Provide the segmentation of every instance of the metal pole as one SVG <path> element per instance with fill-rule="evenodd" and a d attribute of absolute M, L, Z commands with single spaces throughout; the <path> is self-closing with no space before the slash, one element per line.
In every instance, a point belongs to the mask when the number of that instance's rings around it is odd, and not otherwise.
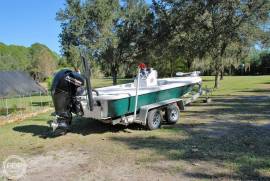
<path fill-rule="evenodd" d="M 41 110 L 43 105 L 41 94 L 41 90 L 40 92 L 40 104 L 41 102 L 40 106 L 41 104 Z"/>
<path fill-rule="evenodd" d="M 30 101 L 31 112 L 32 110 L 33 112 L 32 101 L 32 94 L 29 95 Z"/>
<path fill-rule="evenodd" d="M 138 102 L 138 94 L 140 83 L 140 68 L 138 68 L 137 81 L 135 86 L 136 88 L 136 95 L 135 99 L 134 114 L 134 122 L 136 119 L 137 106 Z"/>
<path fill-rule="evenodd" d="M 49 105 L 47 106 L 51 107 L 52 106 L 52 102 L 50 92 L 47 92 L 47 98 L 49 102 Z"/>
<path fill-rule="evenodd" d="M 21 94 L 19 97 L 20 101 L 20 109 L 19 107 L 20 111 L 21 117 L 22 115 L 22 103 L 23 105 L 22 100 Z"/>
<path fill-rule="evenodd" d="M 25 97 L 26 96 L 22 95 L 22 110 L 24 110 L 25 106 Z"/>
<path fill-rule="evenodd" d="M 7 99 L 5 99 L 6 111 L 6 117 L 9 113 L 8 110 L 8 106 Z"/>

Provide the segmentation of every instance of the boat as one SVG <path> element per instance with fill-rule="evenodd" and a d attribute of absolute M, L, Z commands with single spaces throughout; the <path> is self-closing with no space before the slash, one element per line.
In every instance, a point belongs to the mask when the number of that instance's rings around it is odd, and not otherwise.
<path fill-rule="evenodd" d="M 136 78 L 134 83 L 130 83 L 113 86 L 106 87 L 95 89 L 98 93 L 93 96 L 94 101 L 98 103 L 94 107 L 94 111 L 88 111 L 87 104 L 87 96 L 81 97 L 83 107 L 84 109 L 85 117 L 90 117 L 96 119 L 102 120 L 109 119 L 114 119 L 122 116 L 127 115 L 134 113 L 135 108 L 136 92 Z M 140 76 L 140 87 L 138 93 L 138 102 L 136 111 L 138 111 L 141 106 L 152 104 L 176 98 L 180 98 L 190 92 L 191 92 L 195 85 L 201 85 L 202 80 L 197 74 L 191 73 L 190 76 L 183 77 L 179 77 L 167 78 L 159 79 L 151 74 L 145 78 Z M 151 84 L 147 83 L 151 78 L 154 83 Z M 153 74 L 156 75 L 156 71 L 152 70 Z M 99 109 L 97 105 L 101 105 L 99 106 L 103 109 Z"/>
<path fill-rule="evenodd" d="M 76 114 L 77 116 L 94 119 L 113 124 L 122 124 L 127 125 L 131 123 L 138 123 L 143 125 L 151 130 L 159 128 L 162 123 L 165 122 L 174 124 L 179 120 L 180 114 L 180 110 L 183 110 L 185 104 L 182 98 L 196 89 L 197 95 L 201 95 L 201 88 L 202 80 L 198 72 L 182 73 L 178 73 L 176 77 L 168 78 L 162 78 L 158 79 L 158 72 L 152 68 L 146 68 L 144 64 L 139 64 L 138 73 L 133 82 L 124 84 L 93 89 L 92 88 L 90 78 L 90 69 L 86 61 L 83 61 L 85 69 L 85 74 L 83 76 L 76 72 L 69 70 L 62 70 L 56 74 L 52 84 L 52 96 L 55 108 L 56 119 L 52 122 L 53 131 L 59 128 L 68 130 L 72 121 L 72 115 Z"/>

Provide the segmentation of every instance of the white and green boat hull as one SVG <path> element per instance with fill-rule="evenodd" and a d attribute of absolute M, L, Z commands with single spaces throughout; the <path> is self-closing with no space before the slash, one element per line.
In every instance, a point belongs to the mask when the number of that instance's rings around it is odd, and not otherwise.
<path fill-rule="evenodd" d="M 143 106 L 163 101 L 175 98 L 179 98 L 183 96 L 185 94 L 191 91 L 193 85 L 188 85 L 181 87 L 177 87 L 165 90 L 158 91 L 140 95 L 138 97 L 138 103 L 137 107 L 138 109 L 142 106 Z M 132 96 L 130 97 L 114 100 L 109 100 L 108 103 L 108 117 L 114 118 L 133 113 L 135 109 L 135 102 L 136 96 Z"/>
<path fill-rule="evenodd" d="M 92 118 L 100 120 L 110 120 L 133 114 L 135 110 L 136 92 L 136 88 L 134 83 L 129 83 L 115 86 L 105 87 L 97 89 L 98 94 L 93 97 L 95 102 L 93 111 L 89 111 L 87 96 L 81 97 L 81 103 L 84 113 L 83 117 Z M 140 87 L 137 93 L 138 98 L 136 110 L 140 112 L 140 107 L 153 104 L 158 103 L 172 99 L 179 98 L 188 93 L 192 91 L 193 87 L 201 84 L 201 77 L 176 77 L 174 78 L 158 79 L 156 86 L 144 87 Z"/>

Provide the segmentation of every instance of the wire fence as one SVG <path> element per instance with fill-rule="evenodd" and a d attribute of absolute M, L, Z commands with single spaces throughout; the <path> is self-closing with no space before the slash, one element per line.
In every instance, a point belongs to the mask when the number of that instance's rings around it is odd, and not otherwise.
<path fill-rule="evenodd" d="M 7 118 L 5 117 L 16 115 L 16 116 L 22 114 L 36 112 L 49 107 L 52 107 L 52 100 L 50 95 L 48 91 L 48 93 L 38 92 L 40 93 L 30 94 L 25 94 L 13 97 L 10 97 L 0 98 L 0 119 L 3 118 Z"/>

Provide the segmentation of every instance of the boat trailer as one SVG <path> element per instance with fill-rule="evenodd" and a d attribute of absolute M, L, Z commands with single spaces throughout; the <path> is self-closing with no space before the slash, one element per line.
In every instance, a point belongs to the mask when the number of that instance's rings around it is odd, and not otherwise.
<path fill-rule="evenodd" d="M 185 110 L 185 106 L 195 101 L 205 93 L 208 100 L 209 90 L 202 90 L 202 81 L 197 72 L 185 73 L 181 73 L 181 77 L 157 79 L 157 72 L 153 69 L 146 69 L 144 65 L 138 66 L 138 73 L 133 83 L 124 84 L 115 86 L 101 88 L 94 90 L 91 85 L 90 76 L 90 67 L 85 58 L 82 58 L 84 69 L 84 75 L 67 69 L 61 70 L 55 76 L 52 85 L 52 97 L 55 109 L 56 118 L 50 125 L 54 132 L 60 132 L 64 134 L 70 130 L 73 114 L 82 117 L 96 119 L 106 123 L 127 125 L 133 123 L 137 123 L 147 127 L 150 130 L 158 129 L 162 123 L 174 124 L 180 119 L 180 111 Z M 86 88 L 84 85 L 86 81 Z"/>

